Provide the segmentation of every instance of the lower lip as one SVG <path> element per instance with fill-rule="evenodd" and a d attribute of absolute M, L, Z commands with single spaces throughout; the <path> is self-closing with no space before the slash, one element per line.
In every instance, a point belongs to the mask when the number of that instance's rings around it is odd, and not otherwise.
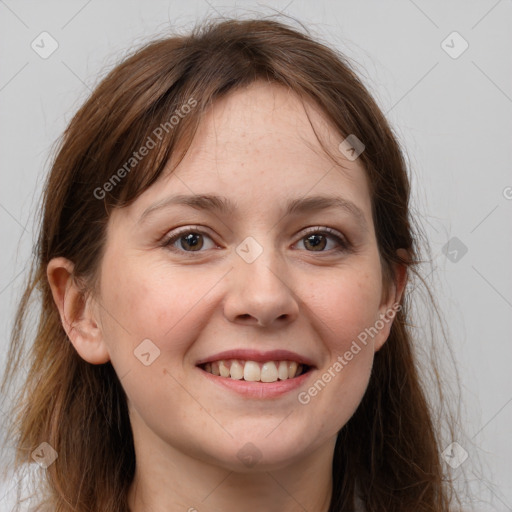
<path fill-rule="evenodd" d="M 313 372 L 313 369 L 295 378 L 269 383 L 245 381 L 246 380 L 237 380 L 226 377 L 216 376 L 200 368 L 197 369 L 211 382 L 223 386 L 228 389 L 236 392 L 241 395 L 249 398 L 268 399 L 279 397 L 294 390 L 303 385 Z"/>

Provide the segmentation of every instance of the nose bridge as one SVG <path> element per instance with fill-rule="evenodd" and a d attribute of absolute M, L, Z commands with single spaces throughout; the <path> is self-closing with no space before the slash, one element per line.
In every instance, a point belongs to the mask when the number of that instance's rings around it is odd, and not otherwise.
<path fill-rule="evenodd" d="M 282 257 L 275 249 L 271 241 L 271 234 L 259 235 L 259 241 L 253 236 L 248 237 L 238 245 L 235 251 L 238 257 L 235 265 L 238 271 L 240 279 L 243 279 L 246 285 L 250 285 L 253 293 L 267 293 L 272 290 L 274 294 L 280 289 L 286 286 L 278 276 L 284 277 L 285 272 L 282 263 Z"/>
<path fill-rule="evenodd" d="M 278 318 L 294 318 L 298 312 L 298 307 L 292 287 L 287 281 L 287 274 L 282 256 L 275 248 L 271 240 L 271 236 L 268 232 L 260 235 L 258 241 L 255 236 L 250 236 L 243 240 L 235 249 L 233 277 L 228 299 L 226 303 L 226 314 L 233 322 L 239 317 L 247 318 L 248 314 L 257 324 L 268 325 Z"/>

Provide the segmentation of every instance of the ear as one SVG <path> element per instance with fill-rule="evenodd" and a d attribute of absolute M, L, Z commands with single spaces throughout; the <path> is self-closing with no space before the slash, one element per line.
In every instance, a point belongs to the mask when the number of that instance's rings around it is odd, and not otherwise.
<path fill-rule="evenodd" d="M 63 327 L 76 350 L 83 359 L 92 364 L 102 364 L 110 361 L 110 356 L 104 342 L 102 332 L 98 324 L 92 297 L 85 298 L 83 292 L 78 286 L 73 275 L 74 264 L 62 256 L 51 260 L 47 267 L 47 276 L 52 293 L 54 301 L 58 309 Z"/>
<path fill-rule="evenodd" d="M 395 263 L 393 269 L 394 277 L 387 290 L 383 290 L 383 300 L 379 309 L 379 317 L 376 323 L 376 327 L 382 327 L 375 339 L 374 347 L 376 353 L 384 344 L 389 336 L 392 324 L 397 313 L 401 308 L 400 304 L 407 281 L 407 264 Z M 404 249 L 399 249 L 397 253 L 403 260 L 407 261 L 409 260 L 407 251 Z"/>

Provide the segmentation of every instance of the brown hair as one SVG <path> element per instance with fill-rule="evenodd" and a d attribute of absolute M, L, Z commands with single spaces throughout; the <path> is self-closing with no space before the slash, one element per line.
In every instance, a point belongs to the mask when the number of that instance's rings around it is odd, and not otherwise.
<path fill-rule="evenodd" d="M 413 272 L 419 261 L 416 237 L 410 216 L 408 176 L 404 157 L 390 126 L 344 55 L 308 35 L 277 21 L 265 19 L 205 21 L 187 34 L 154 40 L 132 54 L 106 76 L 71 121 L 62 138 L 44 189 L 42 224 L 28 282 L 17 310 L 2 391 L 20 369 L 21 361 L 29 363 L 29 371 L 12 408 L 10 432 L 16 442 L 16 468 L 31 460 L 31 452 L 44 441 L 57 451 L 59 458 L 44 471 L 45 492 L 43 505 L 56 512 L 127 511 L 127 494 L 134 476 L 135 455 L 125 393 L 111 364 L 90 365 L 78 355 L 65 333 L 45 274 L 49 260 L 60 255 L 74 262 L 74 278 L 83 285 L 84 294 L 95 292 L 110 211 L 130 204 L 160 177 L 171 154 L 181 148 L 183 157 L 207 108 L 218 98 L 259 79 L 284 85 L 300 97 L 315 101 L 343 138 L 354 133 L 366 146 L 359 158 L 368 173 L 376 235 L 386 280 L 392 278 L 393 264 L 407 265 Z M 417 369 L 408 322 L 410 297 L 405 294 L 386 343 L 376 354 L 367 392 L 354 415 L 339 432 L 334 455 L 331 512 L 353 511 L 356 488 L 368 511 L 404 512 L 448 512 L 453 488 L 441 461 L 440 434 Z M 41 307 L 36 333 L 26 334 L 30 299 L 37 290 Z M 150 140 L 154 146 L 143 159 L 126 167 L 135 152 Z M 34 341 L 26 356 L 21 355 L 25 337 Z M 172 116 L 180 116 L 180 122 L 170 128 Z M 396 253 L 404 248 L 409 256 L 404 260 Z M 184 105 L 194 105 L 183 117 Z"/>

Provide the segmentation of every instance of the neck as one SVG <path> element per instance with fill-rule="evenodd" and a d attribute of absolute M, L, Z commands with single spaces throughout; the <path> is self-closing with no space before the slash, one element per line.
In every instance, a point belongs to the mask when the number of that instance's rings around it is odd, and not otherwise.
<path fill-rule="evenodd" d="M 165 443 L 157 437 L 153 437 L 149 446 L 146 438 L 145 446 L 138 451 L 135 431 L 136 472 L 128 497 L 129 512 L 171 512 L 175 511 L 192 512 L 212 512 L 216 511 L 231 512 L 242 510 L 246 512 L 293 512 L 307 510 L 318 512 L 328 512 L 332 491 L 332 462 L 336 437 L 330 440 L 315 451 L 278 469 L 263 470 L 259 471 L 254 468 L 246 472 L 237 472 L 193 458 Z"/>

